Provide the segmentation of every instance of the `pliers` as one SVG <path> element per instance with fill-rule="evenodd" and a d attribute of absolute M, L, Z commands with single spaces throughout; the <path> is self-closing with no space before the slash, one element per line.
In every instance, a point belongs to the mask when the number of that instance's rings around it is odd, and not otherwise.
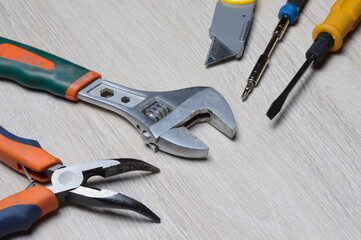
<path fill-rule="evenodd" d="M 147 207 L 138 201 L 119 193 L 104 189 L 98 189 L 89 187 L 85 185 L 89 178 L 95 176 L 101 176 L 105 178 L 127 172 L 139 170 L 155 173 L 160 172 L 158 168 L 147 163 L 139 160 L 123 158 L 124 159 L 117 159 L 97 160 L 83 163 L 73 166 L 67 167 L 63 165 L 62 161 L 46 152 L 37 141 L 28 139 L 21 138 L 10 133 L 0 126 L 0 160 L 11 168 L 36 180 L 43 183 L 47 182 L 51 179 L 52 185 L 45 187 L 37 185 L 15 194 L 0 201 L 0 238 L 12 233 L 19 232 L 29 229 L 36 221 L 45 215 L 57 209 L 60 203 L 65 202 L 70 202 L 84 206 L 110 208 L 131 210 L 145 216 L 155 222 L 160 223 L 160 218 Z"/>

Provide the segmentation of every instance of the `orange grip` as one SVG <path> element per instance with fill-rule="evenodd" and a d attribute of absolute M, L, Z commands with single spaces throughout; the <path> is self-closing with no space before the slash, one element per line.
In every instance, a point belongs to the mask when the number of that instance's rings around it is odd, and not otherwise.
<path fill-rule="evenodd" d="M 342 46 L 344 37 L 358 25 L 361 19 L 361 0 L 339 0 L 331 7 L 331 12 L 324 22 L 316 27 L 313 32 L 313 39 L 316 39 L 320 33 L 325 32 L 330 34 L 335 38 L 334 46 L 330 50 L 331 52 L 339 50 Z"/>
<path fill-rule="evenodd" d="M 57 209 L 58 207 L 58 200 L 54 193 L 48 189 L 40 186 L 36 186 L 31 188 L 15 194 L 7 198 L 0 201 L 0 238 L 1 238 L 10 234 L 20 232 L 27 230 L 39 219 L 45 215 Z"/>
<path fill-rule="evenodd" d="M 41 217 L 51 212 L 56 210 L 58 207 L 58 200 L 54 193 L 50 190 L 42 186 L 36 186 L 32 187 L 23 191 L 17 193 L 0 201 L 0 211 L 6 208 L 18 205 L 36 205 L 41 209 L 42 213 Z"/>
<path fill-rule="evenodd" d="M 0 45 L 0 57 L 19 62 L 38 67 L 50 70 L 54 68 L 55 66 L 56 65 L 52 62 L 44 58 L 33 53 L 16 46 L 8 43 L 3 43 L 1 44 Z"/>
<path fill-rule="evenodd" d="M 78 100 L 77 95 L 79 91 L 94 81 L 102 77 L 101 76 L 99 73 L 92 71 L 90 71 L 78 79 L 70 85 L 66 91 L 65 96 L 68 99 L 73 101 L 77 101 Z"/>
<path fill-rule="evenodd" d="M 60 160 L 51 155 L 44 150 L 43 149 L 21 143 L 12 140 L 0 134 L 0 160 L 13 169 L 24 174 L 23 168 L 20 166 L 22 165 L 27 168 L 30 176 L 39 181 L 45 182 L 50 180 L 38 174 L 48 168 L 57 164 L 63 164 Z"/>

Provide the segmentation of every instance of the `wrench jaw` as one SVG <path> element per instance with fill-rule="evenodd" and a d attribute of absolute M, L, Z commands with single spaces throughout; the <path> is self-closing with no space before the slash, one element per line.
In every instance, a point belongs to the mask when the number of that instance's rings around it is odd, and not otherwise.
<path fill-rule="evenodd" d="M 168 153 L 186 158 L 206 158 L 208 154 L 209 150 L 208 146 L 200 140 L 192 133 L 188 129 L 199 123 L 207 122 L 224 134 L 230 138 L 234 138 L 236 130 L 234 119 L 232 114 L 232 118 L 221 118 L 223 112 L 217 112 L 216 108 L 213 112 L 209 110 L 205 110 L 199 111 L 199 113 L 179 127 L 173 128 L 170 129 L 160 136 L 156 145 L 156 150 L 160 150 Z M 226 119 L 227 122 L 228 120 L 228 124 L 224 124 Z M 154 143 L 152 143 L 152 148 L 154 148 Z M 223 108 L 222 111 L 226 111 Z M 231 113 L 230 109 L 228 109 Z"/>
<path fill-rule="evenodd" d="M 231 109 L 227 102 L 219 92 L 212 88 L 208 88 L 199 93 L 198 99 L 203 99 L 203 100 L 198 107 L 201 109 L 203 108 L 209 115 L 207 122 L 224 134 L 230 138 L 234 137 L 236 133 L 236 126 L 234 117 Z"/>
<path fill-rule="evenodd" d="M 181 126 L 182 125 L 188 128 L 188 129 L 198 123 L 207 122 L 215 128 L 230 138 L 232 138 L 235 136 L 236 130 L 235 120 L 231 109 L 227 102 L 219 92 L 212 88 L 208 87 L 204 88 L 179 106 L 179 109 L 182 109 L 181 115 L 186 116 L 177 126 Z"/>
<path fill-rule="evenodd" d="M 227 104 L 228 109 L 222 109 L 218 112 L 215 108 L 214 111 L 210 113 L 210 117 L 207 122 L 221 132 L 230 138 L 234 138 L 234 137 L 236 133 L 236 127 L 232 112 L 228 105 Z M 228 112 L 232 116 L 223 114 L 224 112 Z"/>
<path fill-rule="evenodd" d="M 152 137 L 148 132 L 143 132 L 142 137 L 145 144 L 148 145 L 155 153 L 159 150 L 176 156 L 187 158 L 195 158 L 199 159 L 206 158 L 208 154 L 209 148 L 185 127 L 177 127 L 168 130 L 163 134 L 157 138 Z"/>
<path fill-rule="evenodd" d="M 186 128 L 184 127 L 180 127 L 178 128 L 174 128 L 169 130 L 165 133 L 159 137 L 158 144 L 159 150 L 170 153 L 170 154 L 180 156 L 186 158 L 206 158 L 209 152 L 209 148 Z"/>

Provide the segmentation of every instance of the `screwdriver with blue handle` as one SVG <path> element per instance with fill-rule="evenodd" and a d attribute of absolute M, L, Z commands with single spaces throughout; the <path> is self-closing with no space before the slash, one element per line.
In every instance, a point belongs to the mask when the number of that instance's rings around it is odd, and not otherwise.
<path fill-rule="evenodd" d="M 279 19 L 279 23 L 278 24 L 273 32 L 272 37 L 265 50 L 263 54 L 259 58 L 248 79 L 246 87 L 241 97 L 243 101 L 245 101 L 254 88 L 258 85 L 258 83 L 264 72 L 267 66 L 272 53 L 278 42 L 281 40 L 289 25 L 291 25 L 295 23 L 299 16 L 300 11 L 306 0 L 288 0 L 286 4 L 281 8 L 278 15 Z"/>
<path fill-rule="evenodd" d="M 329 51 L 334 52 L 340 49 L 343 44 L 343 40 L 346 35 L 356 28 L 356 26 L 360 23 L 361 17 L 361 0 L 338 0 L 332 7 L 329 15 L 324 22 L 316 27 L 313 32 L 314 43 L 306 53 L 306 61 L 298 72 L 283 92 L 272 104 L 267 112 L 267 116 L 272 120 L 280 111 L 288 95 L 301 77 L 312 64 L 317 64 L 321 62 Z"/>

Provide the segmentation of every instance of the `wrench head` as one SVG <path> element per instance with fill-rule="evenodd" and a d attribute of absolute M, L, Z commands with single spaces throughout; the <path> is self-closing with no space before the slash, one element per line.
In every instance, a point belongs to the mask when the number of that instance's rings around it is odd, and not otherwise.
<path fill-rule="evenodd" d="M 235 120 L 232 112 L 228 104 L 221 94 L 212 88 L 206 87 L 196 87 L 170 92 L 170 95 L 159 98 L 174 109 L 166 116 L 151 126 L 150 129 L 152 133 L 157 139 L 156 146 L 159 150 L 183 157 L 188 158 L 207 158 L 209 148 L 193 134 L 188 129 L 198 123 L 207 122 L 224 134 L 230 138 L 233 138 L 236 132 Z"/>

